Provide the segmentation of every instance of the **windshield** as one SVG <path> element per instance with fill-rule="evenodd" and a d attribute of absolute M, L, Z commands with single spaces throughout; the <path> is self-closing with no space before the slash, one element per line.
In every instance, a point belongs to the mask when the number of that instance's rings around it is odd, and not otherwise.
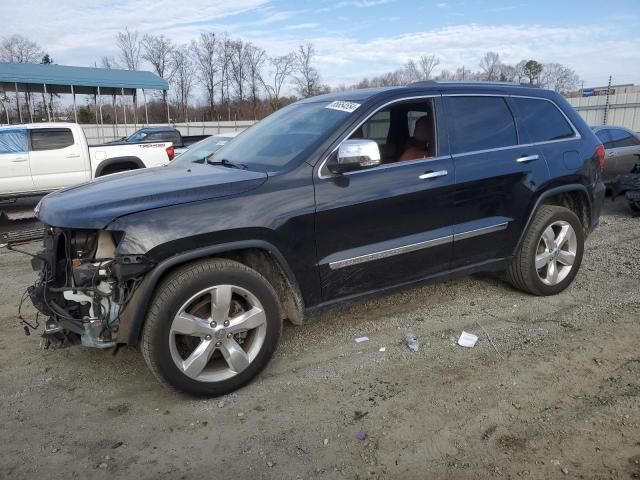
<path fill-rule="evenodd" d="M 176 158 L 171 164 L 174 165 L 183 165 L 190 163 L 203 163 L 211 158 L 213 154 L 233 138 L 222 135 L 215 135 L 194 144 L 183 153 Z"/>
<path fill-rule="evenodd" d="M 128 137 L 126 141 L 129 142 L 139 142 L 143 140 L 149 135 L 145 132 L 139 131 L 133 134 L 129 137 Z"/>
<path fill-rule="evenodd" d="M 310 154 L 326 137 L 327 133 L 334 130 L 336 126 L 350 115 L 349 111 L 342 110 L 334 106 L 336 102 L 295 103 L 272 114 L 252 127 L 247 131 L 215 153 L 211 160 L 217 162 L 226 161 L 236 164 L 245 165 L 252 170 L 275 171 L 283 168 L 298 156 Z"/>

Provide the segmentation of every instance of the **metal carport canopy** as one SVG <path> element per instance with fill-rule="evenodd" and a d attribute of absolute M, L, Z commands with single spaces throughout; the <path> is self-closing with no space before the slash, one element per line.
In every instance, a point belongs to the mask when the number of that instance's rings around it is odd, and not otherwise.
<path fill-rule="evenodd" d="M 10 63 L 0 62 L 0 86 L 4 87 L 4 91 L 12 91 L 16 88 L 21 91 L 38 92 L 44 92 L 44 84 L 48 93 L 71 93 L 72 85 L 76 94 L 95 94 L 99 87 L 101 95 L 134 95 L 135 89 L 154 90 L 168 90 L 169 86 L 167 81 L 150 72 L 84 67 L 66 66 L 46 64 Z"/>

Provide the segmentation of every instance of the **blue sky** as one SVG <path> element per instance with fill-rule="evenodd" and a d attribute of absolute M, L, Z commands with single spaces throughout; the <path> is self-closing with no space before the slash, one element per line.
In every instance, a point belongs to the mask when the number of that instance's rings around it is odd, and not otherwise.
<path fill-rule="evenodd" d="M 480 56 L 488 50 L 497 51 L 506 62 L 515 63 L 523 58 L 567 64 L 575 70 L 588 86 L 603 84 L 611 73 L 617 83 L 640 83 L 640 0 L 580 1 L 561 1 L 509 2 L 489 0 L 423 1 L 395 0 L 343 0 L 331 1 L 309 0 L 189 0 L 185 1 L 165 0 L 25 0 L 21 2 L 0 1 L 0 18 L 13 18 L 2 34 L 20 33 L 38 41 L 60 64 L 91 65 L 105 55 L 118 55 L 113 41 L 116 32 L 127 26 L 142 33 L 164 34 L 181 43 L 187 42 L 203 31 L 226 32 L 231 36 L 250 41 L 266 49 L 269 54 L 280 55 L 292 50 L 300 43 L 313 41 L 318 53 L 316 65 L 320 71 L 324 82 L 333 85 L 356 82 L 364 76 L 378 74 L 398 67 L 410 58 L 432 53 L 442 61 L 436 72 L 443 68 L 452 70 L 461 65 L 477 70 Z"/>

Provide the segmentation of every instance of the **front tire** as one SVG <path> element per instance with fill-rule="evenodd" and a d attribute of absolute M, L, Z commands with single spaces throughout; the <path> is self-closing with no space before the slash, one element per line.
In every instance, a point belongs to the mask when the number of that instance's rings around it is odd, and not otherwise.
<path fill-rule="evenodd" d="M 229 393 L 247 384 L 267 365 L 276 350 L 282 327 L 279 302 L 273 287 L 259 273 L 240 263 L 225 259 L 215 259 L 194 263 L 178 269 L 161 283 L 149 308 L 142 336 L 142 354 L 149 368 L 160 381 L 171 388 L 196 396 L 217 396 Z"/>
<path fill-rule="evenodd" d="M 577 274 L 583 257 L 585 236 L 583 226 L 575 213 L 568 209 L 560 206 L 543 205 L 538 210 L 526 233 L 522 243 L 507 272 L 507 278 L 514 287 L 525 292 L 540 296 L 554 295 L 561 292 L 569 286 Z"/>

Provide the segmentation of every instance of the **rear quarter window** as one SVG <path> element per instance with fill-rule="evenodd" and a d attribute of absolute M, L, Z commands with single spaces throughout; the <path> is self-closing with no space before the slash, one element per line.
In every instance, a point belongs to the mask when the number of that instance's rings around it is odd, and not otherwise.
<path fill-rule="evenodd" d="M 545 142 L 570 138 L 574 137 L 575 133 L 571 126 L 555 104 L 547 100 L 528 98 L 513 97 L 512 100 L 516 106 L 520 122 L 527 136 L 526 143 L 530 143 Z"/>
<path fill-rule="evenodd" d="M 54 150 L 68 147 L 74 144 L 73 134 L 69 128 L 44 128 L 31 130 L 31 145 L 33 151 Z"/>
<path fill-rule="evenodd" d="M 630 133 L 625 130 L 619 129 L 611 129 L 610 131 L 613 147 L 618 148 L 640 145 L 640 140 Z"/>
<path fill-rule="evenodd" d="M 513 116 L 504 98 L 500 97 L 485 97 L 462 96 L 448 98 L 451 119 L 453 143 L 453 153 L 464 153 L 518 145 L 517 134 Z"/>

